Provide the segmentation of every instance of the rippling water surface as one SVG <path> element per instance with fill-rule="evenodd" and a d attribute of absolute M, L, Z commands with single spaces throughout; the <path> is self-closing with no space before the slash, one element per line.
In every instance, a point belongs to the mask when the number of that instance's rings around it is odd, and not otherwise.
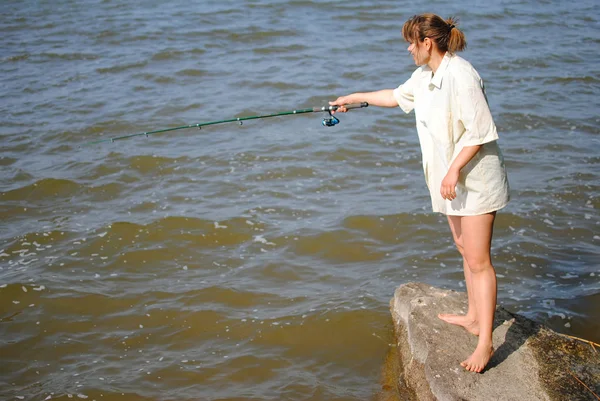
<path fill-rule="evenodd" d="M 564 333 L 600 342 L 600 184 L 599 19 L 596 2 L 523 1 L 430 3 L 428 10 L 413 2 L 268 0 L 183 2 L 45 1 L 4 1 L 0 13 L 1 54 L 0 153 L 0 397 L 8 399 L 84 398 L 110 400 L 204 399 L 209 400 L 362 400 L 376 398 L 393 333 L 388 303 L 397 285 L 414 280 L 463 291 L 461 264 L 443 217 L 432 214 L 421 168 L 414 118 L 394 109 L 367 108 L 342 115 L 336 128 L 321 127 L 322 114 L 307 114 L 206 127 L 90 145 L 91 141 L 175 126 L 317 106 L 348 92 L 396 87 L 415 69 L 400 33 L 402 23 L 413 14 L 426 11 L 459 16 L 470 46 L 464 54 L 484 76 L 506 159 L 513 201 L 498 215 L 493 249 L 501 304 Z"/>

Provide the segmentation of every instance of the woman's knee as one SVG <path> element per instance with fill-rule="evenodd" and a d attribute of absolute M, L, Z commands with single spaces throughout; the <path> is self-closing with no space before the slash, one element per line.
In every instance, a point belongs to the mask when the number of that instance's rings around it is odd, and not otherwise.
<path fill-rule="evenodd" d="M 493 269 L 490 259 L 486 257 L 469 257 L 468 255 L 464 257 L 471 272 L 475 274 L 483 272 L 489 269 Z"/>

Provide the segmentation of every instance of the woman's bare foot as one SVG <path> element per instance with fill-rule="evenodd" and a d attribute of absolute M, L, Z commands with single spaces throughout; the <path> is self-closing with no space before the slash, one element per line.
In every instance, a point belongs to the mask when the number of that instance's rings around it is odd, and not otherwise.
<path fill-rule="evenodd" d="M 448 323 L 464 327 L 467 331 L 474 335 L 478 336 L 480 331 L 478 322 L 471 318 L 466 315 L 442 314 L 438 314 L 438 318 Z"/>
<path fill-rule="evenodd" d="M 478 373 L 482 372 L 487 364 L 491 358 L 493 354 L 493 348 L 490 344 L 490 346 L 478 346 L 474 352 L 469 358 L 459 364 L 469 371 Z"/>

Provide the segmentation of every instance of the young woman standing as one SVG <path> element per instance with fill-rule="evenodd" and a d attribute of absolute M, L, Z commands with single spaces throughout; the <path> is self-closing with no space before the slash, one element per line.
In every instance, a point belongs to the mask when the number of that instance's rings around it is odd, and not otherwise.
<path fill-rule="evenodd" d="M 346 112 L 344 104 L 367 102 L 371 105 L 385 107 L 399 107 L 407 113 L 414 110 L 426 182 L 430 192 L 433 211 L 446 214 L 454 241 L 462 257 L 468 297 L 468 310 L 466 315 L 439 314 L 439 318 L 449 323 L 461 326 L 479 337 L 477 348 L 461 365 L 471 372 L 482 372 L 493 353 L 492 334 L 497 292 L 496 274 L 491 262 L 490 251 L 495 213 L 509 202 L 509 188 L 502 155 L 497 144 L 498 136 L 485 95 L 483 81 L 470 63 L 455 54 L 466 47 L 465 35 L 457 28 L 455 19 L 445 20 L 433 13 L 411 17 L 403 26 L 402 35 L 409 44 L 408 49 L 418 67 L 406 82 L 395 89 L 386 89 L 373 92 L 355 93 L 340 97 L 329 104 L 340 106 L 337 112 Z"/>

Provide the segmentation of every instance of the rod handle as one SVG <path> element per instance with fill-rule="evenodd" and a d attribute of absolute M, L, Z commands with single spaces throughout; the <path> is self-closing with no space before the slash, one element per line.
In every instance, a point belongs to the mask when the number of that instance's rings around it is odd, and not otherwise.
<path fill-rule="evenodd" d="M 339 107 L 340 106 L 330 106 L 316 107 L 311 110 L 314 112 L 319 112 L 336 111 Z M 364 102 L 360 103 L 356 103 L 344 105 L 347 109 L 351 109 L 368 107 L 368 103 L 367 102 Z"/>
<path fill-rule="evenodd" d="M 345 108 L 349 110 L 349 109 L 353 109 L 360 108 L 368 107 L 368 103 L 366 102 L 362 102 L 360 103 L 356 103 L 344 105 Z M 333 106 L 331 106 L 336 108 L 331 110 L 337 110 L 338 106 Z"/>

